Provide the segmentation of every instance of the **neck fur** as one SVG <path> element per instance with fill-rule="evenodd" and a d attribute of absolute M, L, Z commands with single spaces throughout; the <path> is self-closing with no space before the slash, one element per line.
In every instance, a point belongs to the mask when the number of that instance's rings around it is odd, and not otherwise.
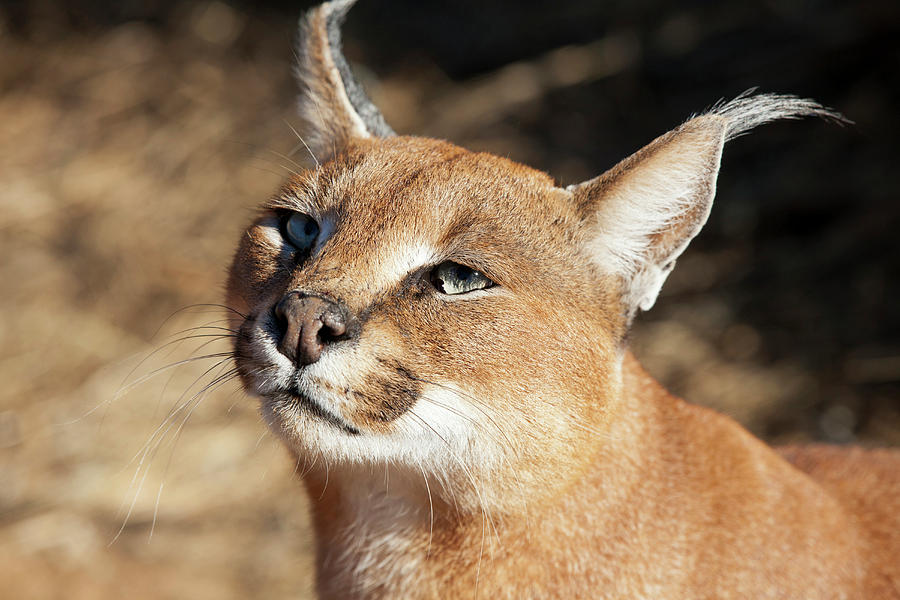
<path fill-rule="evenodd" d="M 652 448 L 647 438 L 648 408 L 642 397 L 648 391 L 625 374 L 626 389 L 610 403 L 609 427 L 599 431 L 587 428 L 582 433 L 580 459 L 537 470 L 525 468 L 512 473 L 489 474 L 468 472 L 452 481 L 441 480 L 418 469 L 393 465 L 342 466 L 310 472 L 304 477 L 311 501 L 318 543 L 318 583 L 323 596 L 347 594 L 346 583 L 351 580 L 360 596 L 390 596 L 393 592 L 383 587 L 389 582 L 394 591 L 422 582 L 425 562 L 433 568 L 444 560 L 458 562 L 461 556 L 475 556 L 467 562 L 480 562 L 481 557 L 497 558 L 497 553 L 507 551 L 506 539 L 529 540 L 533 522 L 581 511 L 579 502 L 589 502 L 598 513 L 620 514 L 622 503 L 629 502 L 644 474 L 642 452 Z M 622 368 L 626 371 L 641 368 L 628 356 Z M 340 581 L 346 587 L 329 591 L 328 584 Z"/>

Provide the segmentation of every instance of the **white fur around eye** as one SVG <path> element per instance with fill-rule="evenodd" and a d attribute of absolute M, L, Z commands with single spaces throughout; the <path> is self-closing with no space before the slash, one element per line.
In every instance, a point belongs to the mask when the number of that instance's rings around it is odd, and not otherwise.
<path fill-rule="evenodd" d="M 258 224 L 256 230 L 261 235 L 258 239 L 261 244 L 276 252 L 284 246 L 284 239 L 281 231 L 280 222 L 277 217 L 272 216 L 261 220 Z"/>

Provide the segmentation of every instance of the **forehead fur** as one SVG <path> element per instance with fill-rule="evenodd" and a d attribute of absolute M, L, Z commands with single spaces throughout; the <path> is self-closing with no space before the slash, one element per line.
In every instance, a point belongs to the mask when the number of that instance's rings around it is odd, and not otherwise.
<path fill-rule="evenodd" d="M 502 214 L 517 213 L 522 217 L 526 211 L 557 212 L 561 208 L 559 199 L 566 194 L 557 188 L 548 174 L 488 153 L 472 152 L 444 141 L 412 137 L 392 137 L 382 139 L 358 140 L 334 160 L 292 182 L 293 191 L 302 196 L 312 191 L 321 208 L 339 207 L 345 213 L 367 213 L 373 218 L 389 219 L 412 210 L 427 211 L 422 216 L 442 222 L 446 216 L 469 216 L 474 219 L 481 215 L 493 217 Z"/>
<path fill-rule="evenodd" d="M 440 255 L 458 260 L 470 259 L 475 267 L 501 279 L 513 259 L 544 264 L 555 255 L 567 253 L 577 212 L 570 193 L 557 187 L 553 179 L 545 173 L 491 154 L 469 151 L 444 141 L 412 137 L 391 137 L 357 141 L 334 160 L 289 182 L 285 195 L 299 210 L 334 219 L 337 223 L 336 242 L 362 253 L 383 245 L 419 246 L 424 243 L 438 251 Z"/>
<path fill-rule="evenodd" d="M 547 174 L 522 164 L 487 153 L 470 151 L 445 141 L 427 138 L 404 136 L 396 136 L 388 138 L 356 140 L 339 158 L 325 167 L 325 173 L 334 172 L 345 173 L 350 170 L 351 176 L 361 183 L 370 182 L 384 185 L 384 175 L 389 172 L 395 183 L 382 190 L 386 196 L 394 196 L 405 187 L 441 179 L 441 175 L 466 176 L 458 181 L 459 185 L 501 196 L 512 187 L 530 188 L 535 192 L 552 190 L 556 187 L 553 179 Z"/>

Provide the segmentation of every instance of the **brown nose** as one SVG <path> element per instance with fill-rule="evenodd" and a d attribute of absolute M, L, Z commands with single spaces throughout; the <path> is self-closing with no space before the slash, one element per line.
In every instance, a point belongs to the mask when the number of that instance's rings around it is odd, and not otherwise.
<path fill-rule="evenodd" d="M 277 349 L 294 362 L 304 365 L 312 364 L 319 360 L 326 345 L 333 342 L 349 338 L 351 326 L 346 310 L 336 303 L 319 297 L 306 295 L 293 291 L 284 296 L 275 307 L 275 313 L 280 323 L 283 333 Z"/>

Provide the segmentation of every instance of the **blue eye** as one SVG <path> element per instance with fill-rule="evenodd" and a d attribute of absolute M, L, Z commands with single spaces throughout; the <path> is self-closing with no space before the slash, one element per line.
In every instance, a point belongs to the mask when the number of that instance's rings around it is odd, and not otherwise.
<path fill-rule="evenodd" d="M 319 232 L 319 226 L 313 218 L 307 215 L 300 213 L 292 213 L 286 222 L 285 227 L 285 233 L 288 241 L 300 251 L 307 252 L 313 247 Z"/>

